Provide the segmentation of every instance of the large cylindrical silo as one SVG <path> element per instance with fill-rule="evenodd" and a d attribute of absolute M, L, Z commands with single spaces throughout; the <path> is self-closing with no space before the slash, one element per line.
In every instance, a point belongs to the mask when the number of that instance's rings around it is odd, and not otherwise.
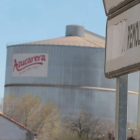
<path fill-rule="evenodd" d="M 34 42 L 22 44 L 12 45 L 7 47 L 6 79 L 5 84 L 5 97 L 12 93 L 19 94 L 17 95 L 22 96 L 25 94 L 29 94 L 38 95 L 44 102 L 50 100 L 58 104 L 60 108 L 63 116 L 68 115 L 68 113 L 75 113 L 82 108 L 84 108 L 88 111 L 101 118 L 114 121 L 115 115 L 115 93 L 116 83 L 115 79 L 109 80 L 105 78 L 104 73 L 104 66 L 105 50 L 104 45 L 105 39 L 102 37 L 83 29 L 84 27 L 76 25 L 68 25 L 66 32 L 66 37 Z M 128 118 L 130 122 L 136 122 L 137 108 L 138 77 L 138 72 L 133 74 L 129 75 L 129 89 L 128 114 Z"/>

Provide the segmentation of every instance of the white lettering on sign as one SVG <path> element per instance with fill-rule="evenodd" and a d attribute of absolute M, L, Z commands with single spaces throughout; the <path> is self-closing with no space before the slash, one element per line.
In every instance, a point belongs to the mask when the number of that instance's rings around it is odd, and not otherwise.
<path fill-rule="evenodd" d="M 14 54 L 13 57 L 13 65 L 12 76 L 15 77 L 47 77 L 48 63 L 48 54 Z"/>

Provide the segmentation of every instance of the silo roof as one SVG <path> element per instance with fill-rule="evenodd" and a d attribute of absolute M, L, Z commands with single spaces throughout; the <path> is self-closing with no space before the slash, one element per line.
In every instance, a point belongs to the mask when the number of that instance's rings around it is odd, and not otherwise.
<path fill-rule="evenodd" d="M 105 46 L 105 44 L 97 41 L 94 41 L 94 40 L 83 37 L 75 36 L 66 36 L 68 37 L 63 37 L 52 39 L 39 41 L 27 43 L 24 44 L 30 45 L 28 44 L 37 45 L 56 45 L 71 46 L 76 46 L 87 47 L 91 47 L 104 48 Z"/>

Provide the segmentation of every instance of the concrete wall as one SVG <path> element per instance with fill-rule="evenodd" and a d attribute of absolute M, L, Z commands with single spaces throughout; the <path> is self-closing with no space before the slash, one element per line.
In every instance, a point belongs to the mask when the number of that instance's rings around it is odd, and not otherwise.
<path fill-rule="evenodd" d="M 34 135 L 33 133 L 28 131 L 29 130 L 23 129 L 23 128 L 19 126 L 7 119 L 1 116 L 0 117 L 0 140 L 34 140 Z"/>

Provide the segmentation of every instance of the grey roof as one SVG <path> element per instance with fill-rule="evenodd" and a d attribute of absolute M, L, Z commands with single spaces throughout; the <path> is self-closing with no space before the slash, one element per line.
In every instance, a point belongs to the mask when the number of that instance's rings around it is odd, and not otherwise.
<path fill-rule="evenodd" d="M 70 46 L 74 46 L 89 47 L 97 47 L 104 48 L 105 46 L 105 44 L 103 43 L 97 42 L 99 41 L 94 41 L 94 40 L 83 37 L 75 36 L 66 36 L 68 37 L 64 37 L 52 39 L 40 41 L 32 42 L 23 44 L 26 45 L 24 44 L 30 45 L 28 44 L 37 45 L 59 45 Z"/>

